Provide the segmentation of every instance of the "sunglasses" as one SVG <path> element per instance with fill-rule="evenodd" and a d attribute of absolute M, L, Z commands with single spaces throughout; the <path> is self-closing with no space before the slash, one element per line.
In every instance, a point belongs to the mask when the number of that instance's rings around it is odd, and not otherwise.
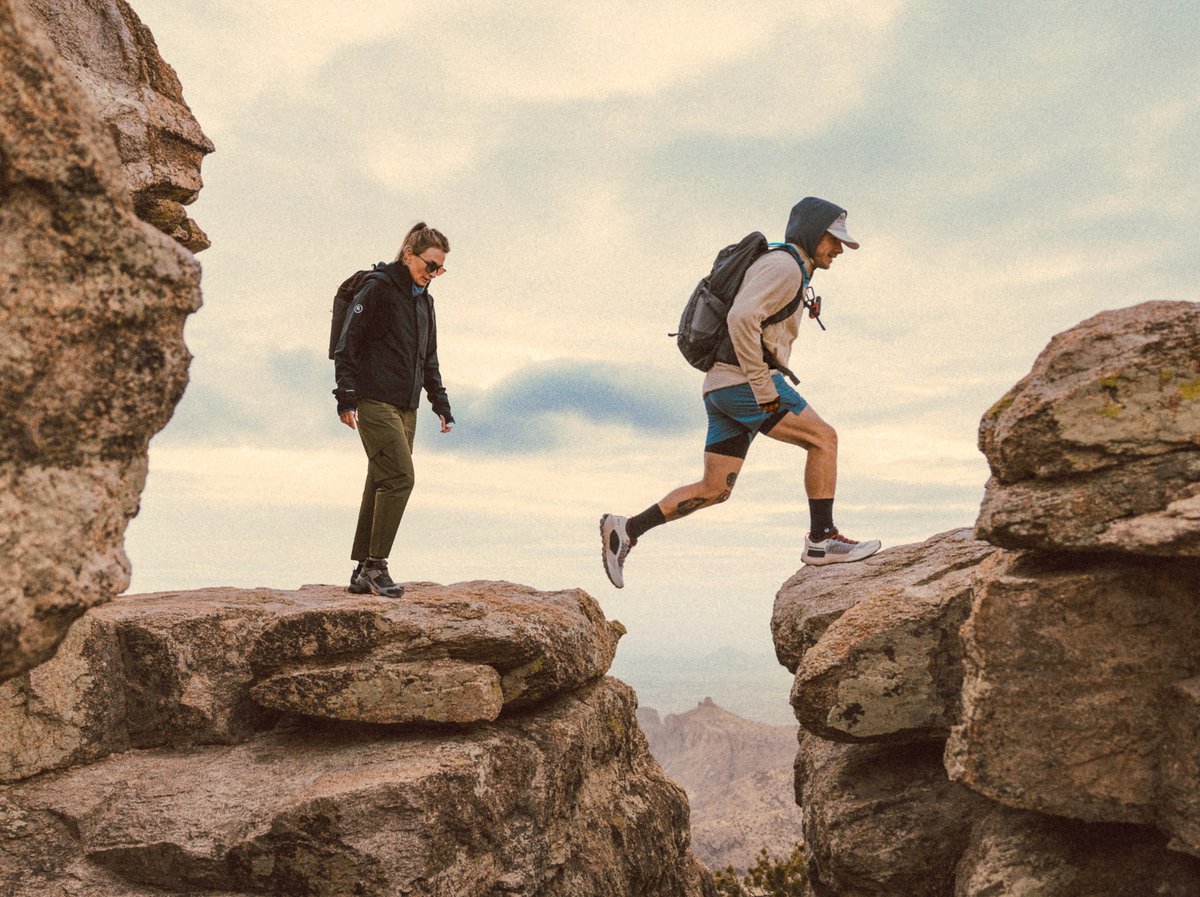
<path fill-rule="evenodd" d="M 443 265 L 435 261 L 425 259 L 425 258 L 418 255 L 416 258 L 425 263 L 426 272 L 431 275 L 435 275 L 440 273 L 444 273 L 446 269 Z"/>

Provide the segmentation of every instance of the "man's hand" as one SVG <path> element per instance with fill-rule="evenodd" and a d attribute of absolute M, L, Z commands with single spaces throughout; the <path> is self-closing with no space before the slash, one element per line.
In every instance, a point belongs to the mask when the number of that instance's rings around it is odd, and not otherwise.
<path fill-rule="evenodd" d="M 350 410 L 339 413 L 339 418 L 341 422 L 349 427 L 353 430 L 356 429 L 357 419 L 357 414 L 356 410 Z"/>
<path fill-rule="evenodd" d="M 760 403 L 760 407 L 765 413 L 772 414 L 778 411 L 780 407 L 780 399 L 778 396 L 773 400 L 766 403 Z"/>
<path fill-rule="evenodd" d="M 441 426 L 441 432 L 446 433 L 450 432 L 454 425 L 454 421 L 452 420 L 448 422 L 444 416 L 439 415 L 439 419 Z"/>

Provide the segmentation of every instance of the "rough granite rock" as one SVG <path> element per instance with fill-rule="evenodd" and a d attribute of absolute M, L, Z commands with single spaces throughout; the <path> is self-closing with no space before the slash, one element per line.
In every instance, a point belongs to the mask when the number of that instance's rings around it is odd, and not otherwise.
<path fill-rule="evenodd" d="M 975 827 L 958 869 L 954 897 L 998 897 L 1002 895 L 1033 895 L 1044 897 L 1192 897 L 1200 893 L 1200 861 L 1166 849 L 1163 836 L 1150 827 L 1128 825 L 1080 822 L 1042 814 L 997 808 Z"/>
<path fill-rule="evenodd" d="M 804 837 L 812 891 L 819 897 L 946 897 L 953 893 L 956 865 L 966 847 L 973 823 L 991 809 L 994 804 L 947 778 L 942 765 L 942 742 L 936 741 L 903 745 L 863 744 L 849 745 L 833 743 L 802 732 L 796 766 L 798 799 L 804 811 Z"/>
<path fill-rule="evenodd" d="M 1159 775 L 1162 827 L 1174 835 L 1169 845 L 1172 849 L 1186 851 L 1200 857 L 1200 676 L 1174 683 L 1167 693 L 1164 710 L 1167 727 L 1162 739 L 1159 763 Z"/>
<path fill-rule="evenodd" d="M 1151 302 L 1100 314 L 1055 337 L 1035 362 L 1033 370 L 983 417 L 978 441 L 992 469 L 975 534 L 1001 547 L 1121 552 L 1137 555 L 1200 556 L 1200 352 L 1200 302 Z"/>
<path fill-rule="evenodd" d="M 794 674 L 807 651 L 815 645 L 833 621 L 859 602 L 881 593 L 909 593 L 926 601 L 931 595 L 957 594 L 969 583 L 972 569 L 995 549 L 974 539 L 970 527 L 943 532 L 923 542 L 890 548 L 860 562 L 819 567 L 803 566 L 784 583 L 775 597 L 771 625 L 778 662 Z"/>
<path fill-rule="evenodd" d="M 144 482 L 148 441 L 167 422 L 185 386 L 190 357 L 182 339 L 185 317 L 200 306 L 199 268 L 190 252 L 138 218 L 126 172 L 97 105 L 22 0 L 0 0 L 0 247 L 0 501 L 0 682 L 48 659 L 74 619 L 127 587 L 130 568 L 121 544 L 128 520 L 135 514 Z M 150 65 L 143 43 L 126 47 L 125 63 L 137 69 Z M 70 3 L 76 13 L 106 5 Z M 151 140 L 151 159 L 161 142 Z"/>
<path fill-rule="evenodd" d="M 251 696 L 258 704 L 280 710 L 336 719 L 386 724 L 429 722 L 469 723 L 497 719 L 504 705 L 499 673 L 491 666 L 454 660 L 432 660 L 413 662 L 393 662 L 381 661 L 329 665 L 315 670 L 298 670 L 270 677 L 252 687 Z"/>
<path fill-rule="evenodd" d="M 606 620 L 594 599 L 578 589 L 547 593 L 505 582 L 470 582 L 444 586 L 428 583 L 407 583 L 404 600 L 352 596 L 334 586 L 306 586 L 298 591 L 216 589 L 122 597 L 91 611 L 77 623 L 54 659 L 0 687 L 0 781 L 12 781 L 132 747 L 239 742 L 276 723 L 280 710 L 345 721 L 453 723 L 495 718 L 502 706 L 530 706 L 604 675 L 624 627 Z M 456 690 L 431 695 L 429 687 L 436 676 L 458 682 Z M 397 675 L 419 663 L 420 676 Z"/>
<path fill-rule="evenodd" d="M 980 567 L 972 614 L 963 629 L 965 652 L 962 723 L 951 731 L 945 761 L 952 778 L 1007 805 L 1093 821 L 1150 823 L 1174 835 L 1184 848 L 1198 854 L 1196 780 L 1186 781 L 1189 765 L 1195 762 L 1195 743 L 1179 745 L 1166 735 L 1173 720 L 1185 736 L 1197 719 L 1169 709 L 1182 707 L 1200 668 L 1200 560 L 999 551 Z M 1190 794 L 1181 802 L 1179 788 Z"/>
<path fill-rule="evenodd" d="M 713 897 L 712 882 L 688 849 L 686 798 L 651 758 L 634 717 L 635 698 L 628 686 L 605 678 L 533 709 L 452 733 L 326 723 L 288 726 L 233 746 L 132 751 L 85 767 L 41 776 L 0 791 L 0 890 L 15 897 L 81 893 L 120 897 L 163 897 L 185 891 L 226 894 L 323 895 L 526 895 L 530 897 L 592 897 L 603 894 L 655 897 Z M 96 881 L 98 890 L 71 891 L 81 881 Z"/>
<path fill-rule="evenodd" d="M 806 729 L 823 738 L 842 742 L 927 740 L 932 737 L 944 738 L 958 718 L 962 673 L 962 650 L 958 632 L 970 609 L 972 573 L 996 549 L 973 539 L 966 528 L 937 535 L 923 543 L 886 550 L 877 565 L 850 564 L 840 578 L 847 594 L 860 597 L 825 629 L 817 642 L 805 651 L 797 671 L 790 699 L 797 718 Z M 807 601 L 803 586 L 821 579 L 794 576 L 790 598 L 801 605 Z M 899 564 L 906 564 L 903 575 L 896 575 Z"/>
<path fill-rule="evenodd" d="M 138 216 L 196 253 L 211 245 L 203 231 L 187 215 L 183 207 L 196 199 L 202 186 L 200 173 L 202 158 L 215 150 L 184 101 L 182 87 L 174 70 L 160 55 L 153 36 L 124 0 L 24 0 L 55 45 L 67 67 L 83 87 L 109 131 L 118 152 Z"/>

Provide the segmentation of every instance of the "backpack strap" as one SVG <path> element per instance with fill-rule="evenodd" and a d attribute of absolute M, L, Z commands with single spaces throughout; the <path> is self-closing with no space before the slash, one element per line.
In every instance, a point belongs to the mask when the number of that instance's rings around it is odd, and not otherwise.
<path fill-rule="evenodd" d="M 762 325 L 776 324 L 788 319 L 805 303 L 805 290 L 808 286 L 811 279 L 804 264 L 803 260 L 796 249 L 788 243 L 770 244 L 768 251 L 783 250 L 793 257 L 800 269 L 802 276 L 802 285 L 793 299 L 784 307 L 764 320 Z M 790 369 L 780 363 L 766 346 L 764 340 L 763 347 L 764 359 L 769 366 L 782 372 L 791 380 L 794 385 L 798 385 L 799 379 Z"/>

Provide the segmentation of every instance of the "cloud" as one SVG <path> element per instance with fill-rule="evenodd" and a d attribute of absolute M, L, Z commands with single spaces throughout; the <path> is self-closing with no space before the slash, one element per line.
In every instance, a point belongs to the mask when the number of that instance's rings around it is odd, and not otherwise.
<path fill-rule="evenodd" d="M 557 361 L 525 367 L 487 390 L 450 395 L 457 421 L 453 439 L 436 442 L 437 449 L 472 452 L 524 454 L 536 453 L 562 446 L 577 436 L 580 428 L 616 428 L 666 436 L 678 434 L 703 425 L 697 394 L 683 394 L 666 384 L 650 380 L 636 368 L 608 366 L 593 362 Z"/>
<path fill-rule="evenodd" d="M 653 377 L 640 368 L 561 359 L 522 367 L 489 388 L 452 388 L 448 391 L 457 423 L 452 438 L 420 441 L 431 449 L 461 453 L 533 455 L 621 434 L 642 433 L 666 438 L 694 430 L 698 439 L 705 423 L 697 388 L 680 388 L 677 382 Z M 172 421 L 156 444 L 172 446 L 251 446 L 319 449 L 344 444 L 346 433 L 334 411 L 332 362 L 312 349 L 265 349 L 258 358 L 244 361 L 236 381 L 202 377 L 188 389 Z M 432 431 L 438 426 L 423 395 L 420 430 Z"/>

